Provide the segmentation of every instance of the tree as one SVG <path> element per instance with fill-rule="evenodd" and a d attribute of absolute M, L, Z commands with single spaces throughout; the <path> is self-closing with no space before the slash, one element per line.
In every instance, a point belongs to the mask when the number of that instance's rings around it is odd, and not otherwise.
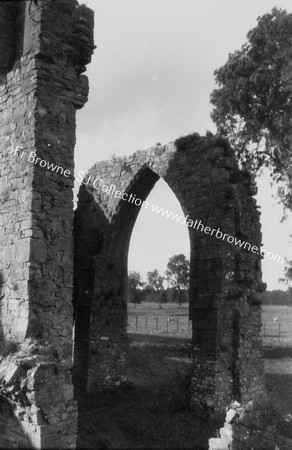
<path fill-rule="evenodd" d="M 165 273 L 168 281 L 174 288 L 177 294 L 178 302 L 180 308 L 182 301 L 182 290 L 188 289 L 189 285 L 189 272 L 190 266 L 189 262 L 183 254 L 178 254 L 180 255 L 175 255 L 169 259 L 169 261 L 167 265 L 167 269 Z"/>
<path fill-rule="evenodd" d="M 165 278 L 159 274 L 157 269 L 152 270 L 154 271 L 149 271 L 147 274 L 148 285 L 154 290 L 154 292 L 158 294 L 159 302 L 159 308 L 163 307 L 161 305 L 164 299 L 165 299 L 165 295 L 163 296 L 164 289 L 164 285 L 163 285 Z"/>
<path fill-rule="evenodd" d="M 144 284 L 141 278 L 140 272 L 132 271 L 128 273 L 128 294 L 129 302 L 131 299 L 135 306 L 138 302 L 139 304 L 141 300 L 141 295 L 139 295 L 139 287 L 143 287 Z"/>
<path fill-rule="evenodd" d="M 287 305 L 287 306 L 291 304 L 291 301 L 289 289 L 286 291 L 282 291 L 284 290 L 276 289 L 278 290 L 268 291 L 264 291 L 261 295 L 261 300 L 264 306 L 265 305 Z"/>
<path fill-rule="evenodd" d="M 286 260 L 286 266 L 284 272 L 284 278 L 280 278 L 279 281 L 284 282 L 288 285 L 287 294 L 288 292 L 289 298 L 289 305 L 292 306 L 292 285 L 291 287 L 292 281 L 292 262 L 291 260 L 289 261 Z"/>
<path fill-rule="evenodd" d="M 273 180 L 285 182 L 285 188 L 279 188 L 279 194 L 285 206 L 292 208 L 292 169 L 291 165 L 292 157 L 292 97 L 292 15 L 281 9 L 273 8 L 271 12 L 258 18 L 258 25 L 247 33 L 247 41 L 242 48 L 229 55 L 227 63 L 215 71 L 215 80 L 218 87 L 211 93 L 211 102 L 214 106 L 211 116 L 217 127 L 218 132 L 228 138 L 235 150 L 243 167 L 250 169 L 255 173 L 259 172 L 262 167 L 271 167 Z"/>

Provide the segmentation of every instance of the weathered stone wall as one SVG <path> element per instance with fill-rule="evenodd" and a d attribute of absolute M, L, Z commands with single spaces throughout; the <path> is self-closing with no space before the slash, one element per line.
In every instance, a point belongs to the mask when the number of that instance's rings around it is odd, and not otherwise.
<path fill-rule="evenodd" d="M 11 20 L 24 24 L 17 41 L 22 48 L 9 56 L 3 53 L 2 80 L 0 87 L 1 152 L 0 161 L 0 182 L 1 200 L 0 223 L 1 228 L 0 283 L 1 292 L 0 305 L 0 379 L 1 405 L 10 403 L 10 410 L 0 407 L 1 446 L 22 447 L 27 440 L 32 447 L 70 448 L 75 445 L 77 409 L 73 396 L 71 373 L 73 312 L 72 308 L 73 286 L 73 200 L 75 125 L 75 111 L 87 101 L 88 85 L 86 76 L 82 75 L 93 51 L 93 13 L 73 0 L 40 0 L 37 5 L 33 2 L 16 2 L 20 7 L 11 12 L 6 3 L 0 3 L 0 18 L 12 13 Z M 7 45 L 13 34 L 8 26 L 0 29 L 0 45 Z M 23 433 L 15 433 L 15 422 L 16 418 Z M 57 170 L 48 168 L 48 164 L 62 168 Z"/>
<path fill-rule="evenodd" d="M 260 246 L 261 237 L 258 213 L 254 196 L 254 187 L 248 174 L 238 170 L 233 153 L 226 142 L 216 139 L 201 138 L 196 135 L 176 141 L 176 145 L 158 146 L 145 151 L 138 151 L 132 156 L 95 164 L 88 172 L 80 189 L 74 227 L 75 243 L 75 287 L 74 291 L 75 313 L 75 380 L 89 390 L 120 382 L 123 376 L 126 362 L 127 274 L 127 262 L 130 237 L 140 208 L 147 208 L 147 196 L 160 176 L 166 181 L 177 197 L 186 216 L 194 222 L 201 221 L 201 228 L 197 229 L 189 222 L 191 274 L 190 279 L 190 317 L 193 323 L 193 353 L 192 402 L 200 413 L 222 413 L 232 398 L 239 400 L 251 397 L 261 391 L 263 370 L 259 337 L 261 321 L 258 294 L 262 290 L 260 263 L 260 255 L 242 249 L 202 232 L 202 227 L 220 228 L 222 232 Z M 85 370 L 88 375 L 87 381 L 82 375 Z M 124 192 L 128 197 L 120 198 Z M 145 202 L 139 207 L 140 200 Z"/>

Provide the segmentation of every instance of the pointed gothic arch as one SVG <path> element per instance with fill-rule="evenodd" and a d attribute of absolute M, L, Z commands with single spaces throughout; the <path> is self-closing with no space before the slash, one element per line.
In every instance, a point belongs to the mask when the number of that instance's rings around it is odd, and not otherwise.
<path fill-rule="evenodd" d="M 248 174 L 238 170 L 232 151 L 226 142 L 220 139 L 199 138 L 196 134 L 165 146 L 159 146 L 143 151 L 139 151 L 129 157 L 96 163 L 89 171 L 80 188 L 74 228 L 75 244 L 75 280 L 74 297 L 75 319 L 75 385 L 88 390 L 101 389 L 123 378 L 127 361 L 126 307 L 127 259 L 131 234 L 140 209 L 147 206 L 147 196 L 160 176 L 165 180 L 180 202 L 189 231 L 191 252 L 190 259 L 190 318 L 193 324 L 192 350 L 193 358 L 192 393 L 190 400 L 199 411 L 210 410 L 212 414 L 221 413 L 231 399 L 246 401 L 262 390 L 262 378 L 263 368 L 260 356 L 260 305 L 258 294 L 262 289 L 259 251 L 255 253 L 234 245 L 234 239 L 240 239 L 260 247 L 261 236 L 258 211 L 253 197 L 254 187 Z M 220 239 L 220 233 L 226 234 L 226 240 Z"/>

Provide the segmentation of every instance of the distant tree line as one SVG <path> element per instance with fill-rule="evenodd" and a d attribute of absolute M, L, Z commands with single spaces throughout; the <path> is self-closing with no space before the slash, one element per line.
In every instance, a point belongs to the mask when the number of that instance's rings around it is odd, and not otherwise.
<path fill-rule="evenodd" d="M 292 306 L 292 291 L 291 293 L 289 289 L 287 291 L 277 290 L 270 291 L 266 291 L 261 294 L 262 304 L 265 305 L 287 305 Z"/>
<path fill-rule="evenodd" d="M 128 279 L 128 302 L 136 304 L 143 302 L 151 302 L 158 303 L 160 309 L 164 303 L 177 303 L 180 308 L 181 304 L 189 301 L 189 262 L 183 254 L 178 255 L 174 255 L 169 261 L 165 272 L 165 276 L 160 275 L 157 269 L 147 272 L 147 282 L 143 281 L 140 273 L 135 271 L 129 272 Z M 261 300 L 263 305 L 284 305 L 292 306 L 292 290 L 290 287 L 287 291 L 279 290 L 266 291 L 261 294 Z"/>
<path fill-rule="evenodd" d="M 135 304 L 140 303 L 143 301 L 154 302 L 158 302 L 160 309 L 163 303 L 173 302 L 177 302 L 180 308 L 181 304 L 188 301 L 189 273 L 190 264 L 184 254 L 178 254 L 180 255 L 175 255 L 169 259 L 165 273 L 165 276 L 159 274 L 158 270 L 156 269 L 147 273 L 147 281 L 144 282 L 139 272 L 135 271 L 129 272 L 128 277 L 128 301 Z"/>

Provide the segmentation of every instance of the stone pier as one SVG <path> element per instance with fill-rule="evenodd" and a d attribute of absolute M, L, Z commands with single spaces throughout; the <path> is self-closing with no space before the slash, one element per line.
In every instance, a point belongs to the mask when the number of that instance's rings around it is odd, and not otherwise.
<path fill-rule="evenodd" d="M 0 3 L 0 143 L 1 147 L 0 164 L 0 291 L 0 448 L 74 448 L 76 439 L 77 404 L 73 397 L 73 387 L 71 373 L 72 360 L 73 288 L 73 202 L 75 123 L 76 110 L 82 107 L 87 100 L 88 82 L 84 72 L 93 52 L 93 12 L 73 0 L 41 0 L 36 1 L 12 1 Z"/>

